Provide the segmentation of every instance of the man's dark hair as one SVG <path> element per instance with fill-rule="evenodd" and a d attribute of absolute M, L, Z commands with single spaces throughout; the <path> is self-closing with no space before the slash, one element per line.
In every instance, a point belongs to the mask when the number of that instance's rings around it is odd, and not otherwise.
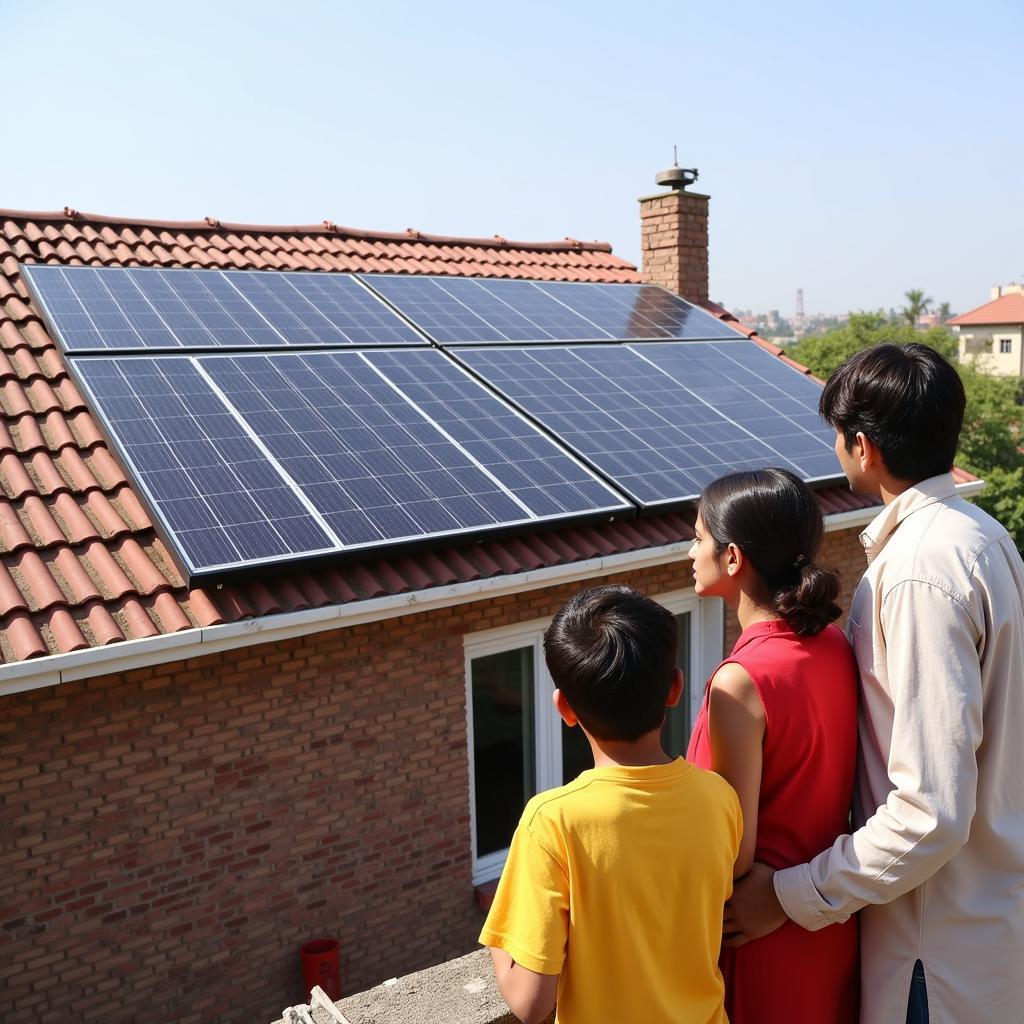
<path fill-rule="evenodd" d="M 597 739 L 631 741 L 659 727 L 664 720 L 666 701 L 676 665 L 678 631 L 675 617 L 663 606 L 625 586 L 602 586 L 581 591 L 567 601 L 554 618 L 544 637 L 545 658 L 552 677 L 586 730 Z"/>
<path fill-rule="evenodd" d="M 857 432 L 861 432 L 879 448 L 888 472 L 900 480 L 916 482 L 951 470 L 964 415 L 965 395 L 961 379 L 953 367 L 934 349 L 918 343 L 899 345 L 889 343 L 865 349 L 851 356 L 831 374 L 820 397 L 819 412 L 825 420 L 844 435 L 847 451 L 851 451 Z"/>

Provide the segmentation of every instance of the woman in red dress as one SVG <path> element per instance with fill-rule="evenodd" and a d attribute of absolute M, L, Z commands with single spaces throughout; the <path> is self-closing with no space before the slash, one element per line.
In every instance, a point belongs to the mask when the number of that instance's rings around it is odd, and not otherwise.
<path fill-rule="evenodd" d="M 734 473 L 711 484 L 702 494 L 696 525 L 696 539 L 690 552 L 697 595 L 721 597 L 737 616 L 742 632 L 733 650 L 712 675 L 686 756 L 699 766 L 717 771 L 734 786 L 743 809 L 744 833 L 734 875 L 741 877 L 755 860 L 778 869 L 806 862 L 848 830 L 857 746 L 857 672 L 852 652 L 843 633 L 831 622 L 839 616 L 837 574 L 813 564 L 823 533 L 821 513 L 811 492 L 798 478 L 781 469 Z M 853 919 L 811 934 L 790 921 L 771 934 L 739 948 L 723 948 L 721 965 L 726 982 L 726 1008 L 731 1024 L 857 1024 L 859 998 L 857 921 Z"/>

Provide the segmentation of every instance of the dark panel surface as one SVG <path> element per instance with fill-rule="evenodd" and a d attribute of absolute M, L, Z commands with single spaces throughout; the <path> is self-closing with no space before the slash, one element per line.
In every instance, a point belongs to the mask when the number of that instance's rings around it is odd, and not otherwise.
<path fill-rule="evenodd" d="M 427 345 L 423 339 L 350 274 L 101 268 L 27 265 L 22 268 L 34 294 L 65 350 L 72 354 L 104 351 L 203 350 L 223 348 L 284 348 L 296 346 L 322 346 Z"/>
<path fill-rule="evenodd" d="M 333 550 L 336 545 L 188 358 L 165 357 L 79 360 L 75 368 L 127 466 L 193 572 Z"/>
<path fill-rule="evenodd" d="M 750 343 L 685 343 L 623 346 L 461 349 L 459 355 L 483 378 L 538 419 L 554 435 L 583 456 L 642 504 L 659 504 L 697 497 L 704 486 L 721 475 L 741 469 L 776 465 L 790 469 L 808 481 L 837 478 L 842 475 L 832 447 L 832 435 L 816 416 L 818 386 Z"/>
<path fill-rule="evenodd" d="M 664 289 L 651 286 L 431 277 L 377 274 L 360 276 L 436 342 L 446 345 L 521 342 L 547 343 L 563 341 L 579 342 L 645 339 L 741 338 L 737 332 L 704 311 Z"/>

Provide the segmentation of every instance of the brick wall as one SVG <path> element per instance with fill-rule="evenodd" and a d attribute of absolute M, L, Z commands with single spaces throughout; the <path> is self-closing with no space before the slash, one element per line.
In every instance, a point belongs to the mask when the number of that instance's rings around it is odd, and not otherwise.
<path fill-rule="evenodd" d="M 708 196 L 697 193 L 674 191 L 641 198 L 641 244 L 643 273 L 648 281 L 665 287 L 696 303 L 707 302 L 709 294 L 708 267 Z"/>
<path fill-rule="evenodd" d="M 301 997 L 297 950 L 303 941 L 330 933 L 341 943 L 343 991 L 349 993 L 471 950 L 479 923 L 471 885 L 463 634 L 551 615 L 578 583 L 338 631 L 0 698 L 0 888 L 0 1021 L 17 1024 L 62 1014 L 70 1021 L 136 1022 L 269 1021 Z M 688 586 L 688 562 L 615 577 L 654 594 Z"/>

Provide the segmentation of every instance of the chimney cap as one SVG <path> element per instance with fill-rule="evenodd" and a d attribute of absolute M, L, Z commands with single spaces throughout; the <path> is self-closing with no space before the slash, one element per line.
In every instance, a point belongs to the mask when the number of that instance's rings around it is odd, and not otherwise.
<path fill-rule="evenodd" d="M 655 179 L 658 186 L 667 186 L 674 190 L 683 191 L 687 186 L 692 184 L 700 177 L 696 168 L 688 169 L 673 165 L 674 166 L 657 174 Z"/>

